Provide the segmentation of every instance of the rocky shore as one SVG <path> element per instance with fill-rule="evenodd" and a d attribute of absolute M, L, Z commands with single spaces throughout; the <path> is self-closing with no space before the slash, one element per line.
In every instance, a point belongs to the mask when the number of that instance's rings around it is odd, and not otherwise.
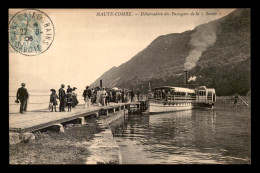
<path fill-rule="evenodd" d="M 124 116 L 124 112 L 120 111 L 120 112 L 116 114 L 112 114 L 108 116 L 101 116 L 97 118 L 89 118 L 86 124 L 82 125 L 72 124 L 68 124 L 64 126 L 64 132 L 60 133 L 48 131 L 42 132 L 34 132 L 35 138 L 34 140 L 30 140 L 26 142 L 12 143 L 10 140 L 9 147 L 9 163 L 12 164 L 119 164 L 121 159 L 117 144 L 114 140 L 109 124 L 114 121 L 123 116 Z"/>

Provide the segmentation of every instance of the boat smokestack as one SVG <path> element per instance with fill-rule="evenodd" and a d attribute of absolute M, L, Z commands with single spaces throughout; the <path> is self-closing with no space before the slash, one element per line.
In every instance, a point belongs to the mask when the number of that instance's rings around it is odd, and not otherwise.
<path fill-rule="evenodd" d="M 188 71 L 186 69 L 184 72 L 184 84 L 187 85 L 188 83 Z"/>
<path fill-rule="evenodd" d="M 100 80 L 100 86 L 102 89 L 102 80 Z"/>

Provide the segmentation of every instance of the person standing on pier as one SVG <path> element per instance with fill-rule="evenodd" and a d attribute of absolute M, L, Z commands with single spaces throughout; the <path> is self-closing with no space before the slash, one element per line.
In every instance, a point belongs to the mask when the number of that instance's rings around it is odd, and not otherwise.
<path fill-rule="evenodd" d="M 16 102 L 18 102 L 19 104 L 18 100 L 20 100 L 20 112 L 19 110 L 20 113 L 24 113 L 25 110 L 26 112 L 27 99 L 28 101 L 29 95 L 27 89 L 25 87 L 25 83 L 22 83 L 21 85 L 22 87 L 18 89 L 16 97 Z"/>
<path fill-rule="evenodd" d="M 86 107 L 89 108 L 90 104 L 89 106 L 90 99 L 92 95 L 92 92 L 90 88 L 89 90 L 89 86 L 87 86 L 83 93 L 83 95 L 85 103 L 85 109 Z"/>
<path fill-rule="evenodd" d="M 71 86 L 69 85 L 68 84 L 67 93 L 71 92 L 72 94 L 73 89 L 69 87 Z"/>
<path fill-rule="evenodd" d="M 61 88 L 59 90 L 59 98 L 60 102 L 59 109 L 60 112 L 65 111 L 64 107 L 65 101 L 65 90 L 63 88 L 66 86 L 63 84 L 61 84 Z"/>
<path fill-rule="evenodd" d="M 72 95 L 72 93 L 70 92 L 66 95 L 66 99 L 68 108 L 68 112 L 71 112 L 72 102 L 72 98 L 73 100 Z"/>
<path fill-rule="evenodd" d="M 111 102 L 117 102 L 116 93 L 116 91 L 114 90 L 112 90 L 112 97 Z"/>
<path fill-rule="evenodd" d="M 97 88 L 94 88 L 94 89 L 92 93 L 92 104 L 96 104 L 97 102 Z"/>
<path fill-rule="evenodd" d="M 125 102 L 129 102 L 129 93 L 126 89 L 125 92 Z"/>
<path fill-rule="evenodd" d="M 130 93 L 131 98 L 131 102 L 135 101 L 133 100 L 135 95 L 135 93 L 133 89 L 132 89 Z"/>
<path fill-rule="evenodd" d="M 121 101 L 121 91 L 119 89 L 116 93 L 116 99 L 117 97 L 116 102 L 116 103 L 120 103 Z"/>
<path fill-rule="evenodd" d="M 78 88 L 74 87 L 73 86 L 72 93 L 72 107 L 74 107 L 79 103 L 77 99 L 77 95 L 76 90 Z"/>
<path fill-rule="evenodd" d="M 123 87 L 121 94 L 121 99 L 123 104 L 125 101 L 125 97 L 124 99 L 125 95 L 125 89 Z"/>
<path fill-rule="evenodd" d="M 50 96 L 50 102 L 52 105 L 51 113 L 52 111 L 53 113 L 53 106 L 55 110 L 55 112 L 57 112 L 56 109 L 58 95 L 56 94 L 56 90 L 54 89 L 49 90 L 53 92 L 52 93 Z"/>
<path fill-rule="evenodd" d="M 96 95 L 96 91 L 93 87 L 91 90 L 91 104 L 93 105 L 95 103 Z"/>
<path fill-rule="evenodd" d="M 137 98 L 139 102 L 140 96 L 139 98 L 140 94 L 140 91 L 138 87 L 137 91 L 136 95 L 137 93 Z"/>
<path fill-rule="evenodd" d="M 101 93 L 101 102 L 102 106 L 105 106 L 106 99 L 107 93 L 105 89 L 105 87 L 103 87 Z"/>
<path fill-rule="evenodd" d="M 108 89 L 106 89 L 107 95 L 105 101 L 106 107 L 109 103 L 109 106 L 111 101 L 111 96 L 112 94 L 110 90 Z"/>
<path fill-rule="evenodd" d="M 96 96 L 96 103 L 99 107 L 101 104 L 101 91 L 100 87 L 95 88 L 97 89 Z"/>

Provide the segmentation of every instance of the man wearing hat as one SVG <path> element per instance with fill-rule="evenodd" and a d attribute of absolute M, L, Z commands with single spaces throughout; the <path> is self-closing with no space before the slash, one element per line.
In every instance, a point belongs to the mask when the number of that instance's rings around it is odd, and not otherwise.
<path fill-rule="evenodd" d="M 89 102 L 92 96 L 92 92 L 90 88 L 89 90 L 89 86 L 86 86 L 86 89 L 84 91 L 82 96 L 84 97 L 85 104 L 85 108 L 88 108 L 89 106 Z"/>
<path fill-rule="evenodd" d="M 25 110 L 26 112 L 27 100 L 29 97 L 29 95 L 27 89 L 25 87 L 25 83 L 22 83 L 21 85 L 22 87 L 18 89 L 16 97 L 16 99 L 17 103 L 19 99 L 20 101 L 20 113 L 24 113 Z"/>
<path fill-rule="evenodd" d="M 63 84 L 61 84 L 61 88 L 59 90 L 59 98 L 60 102 L 59 109 L 60 112 L 65 111 L 64 105 L 65 103 L 65 90 L 63 88 L 66 86 Z"/>
<path fill-rule="evenodd" d="M 69 86 L 71 85 L 68 85 L 67 92 L 67 93 L 71 92 L 72 94 L 73 89 Z"/>

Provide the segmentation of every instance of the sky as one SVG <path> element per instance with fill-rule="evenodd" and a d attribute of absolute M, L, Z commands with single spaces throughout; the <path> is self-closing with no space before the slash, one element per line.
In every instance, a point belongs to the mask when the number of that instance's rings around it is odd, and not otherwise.
<path fill-rule="evenodd" d="M 15 90 L 20 86 L 21 82 L 25 82 L 28 88 L 42 88 L 41 82 L 49 82 L 50 86 L 58 89 L 61 83 L 68 85 L 74 86 L 81 89 L 93 82 L 105 72 L 114 66 L 119 66 L 129 60 L 138 53 L 144 49 L 155 39 L 159 36 L 174 33 L 180 33 L 194 28 L 199 25 L 225 16 L 235 9 L 39 9 L 48 15 L 54 24 L 55 32 L 54 41 L 47 51 L 41 54 L 33 56 L 25 56 L 16 52 L 11 47 L 9 51 L 9 90 Z M 96 12 L 111 12 L 119 14 L 123 12 L 131 12 L 133 16 L 98 16 Z M 141 15 L 149 13 L 168 13 L 169 15 L 156 16 L 148 15 Z M 9 13 L 16 13 L 22 9 L 10 9 Z M 214 13 L 217 15 L 207 15 L 206 12 L 210 13 Z M 177 14 L 185 13 L 189 15 L 178 15 Z M 190 15 L 192 13 L 200 15 Z"/>

